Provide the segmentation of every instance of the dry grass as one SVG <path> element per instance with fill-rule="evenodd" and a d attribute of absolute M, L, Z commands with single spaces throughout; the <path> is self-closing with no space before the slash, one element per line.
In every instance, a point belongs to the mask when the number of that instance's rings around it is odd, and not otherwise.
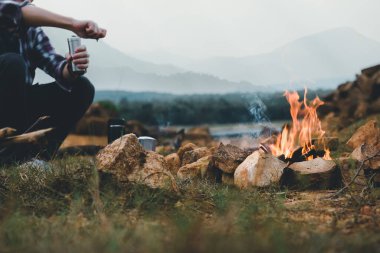
<path fill-rule="evenodd" d="M 351 196 L 344 196 L 339 199 L 321 200 L 330 192 L 292 192 L 282 189 L 273 188 L 262 190 L 255 189 L 241 191 L 229 186 L 217 185 L 206 182 L 179 182 L 180 194 L 167 191 L 150 189 L 137 185 L 122 187 L 112 180 L 102 179 L 100 184 L 92 158 L 71 157 L 53 162 L 50 170 L 40 170 L 33 168 L 5 167 L 0 169 L 0 252 L 245 252 L 249 251 L 268 252 L 380 252 L 380 196 L 375 190 L 364 197 L 358 195 L 359 202 Z"/>

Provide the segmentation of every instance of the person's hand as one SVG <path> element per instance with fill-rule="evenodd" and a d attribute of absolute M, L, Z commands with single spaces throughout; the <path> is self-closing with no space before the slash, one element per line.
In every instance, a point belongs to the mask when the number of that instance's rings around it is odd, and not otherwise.
<path fill-rule="evenodd" d="M 86 71 L 89 66 L 89 55 L 85 46 L 83 45 L 76 49 L 74 55 L 66 54 L 66 58 L 69 63 L 73 62 L 80 70 Z"/>
<path fill-rule="evenodd" d="M 98 39 L 103 38 L 105 37 L 107 33 L 106 29 L 100 28 L 95 22 L 87 20 L 84 21 L 76 20 L 73 23 L 72 31 L 78 35 L 79 37 L 84 38 Z"/>

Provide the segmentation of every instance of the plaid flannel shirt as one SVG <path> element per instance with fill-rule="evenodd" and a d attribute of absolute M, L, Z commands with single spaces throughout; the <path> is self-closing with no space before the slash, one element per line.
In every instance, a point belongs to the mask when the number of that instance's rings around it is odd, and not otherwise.
<path fill-rule="evenodd" d="M 22 56 L 26 65 L 26 83 L 32 86 L 35 75 L 36 68 L 40 68 L 46 73 L 55 79 L 58 85 L 69 92 L 71 89 L 70 83 L 63 78 L 63 70 L 67 62 L 64 57 L 56 53 L 44 31 L 39 27 L 29 27 L 25 25 L 22 15 L 21 8 L 30 4 L 29 1 L 18 2 L 10 0 L 0 0 L 0 55 L 6 53 L 16 53 Z"/>

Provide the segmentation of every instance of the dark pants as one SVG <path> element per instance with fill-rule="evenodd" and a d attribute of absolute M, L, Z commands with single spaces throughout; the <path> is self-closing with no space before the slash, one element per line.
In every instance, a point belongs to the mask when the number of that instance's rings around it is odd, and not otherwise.
<path fill-rule="evenodd" d="M 18 133 L 22 133 L 26 130 L 41 116 L 51 116 L 43 128 L 51 127 L 55 129 L 49 136 L 48 142 L 43 152 L 32 150 L 26 156 L 39 153 L 45 155 L 41 158 L 50 159 L 71 130 L 73 129 L 92 103 L 94 95 L 94 88 L 88 79 L 81 77 L 71 83 L 73 87 L 70 93 L 64 90 L 55 82 L 47 84 L 30 86 L 25 84 L 25 79 L 26 67 L 21 55 L 10 53 L 0 55 L 0 128 L 9 127 L 17 129 Z"/>

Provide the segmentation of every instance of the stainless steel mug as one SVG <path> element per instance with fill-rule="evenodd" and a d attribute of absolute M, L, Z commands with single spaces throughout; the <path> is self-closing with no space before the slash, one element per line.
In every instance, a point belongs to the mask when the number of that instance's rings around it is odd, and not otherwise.
<path fill-rule="evenodd" d="M 156 150 L 157 140 L 151 137 L 145 136 L 141 136 L 143 137 L 139 137 L 138 139 L 140 143 L 144 148 L 145 150 L 150 151 L 154 151 Z"/>

